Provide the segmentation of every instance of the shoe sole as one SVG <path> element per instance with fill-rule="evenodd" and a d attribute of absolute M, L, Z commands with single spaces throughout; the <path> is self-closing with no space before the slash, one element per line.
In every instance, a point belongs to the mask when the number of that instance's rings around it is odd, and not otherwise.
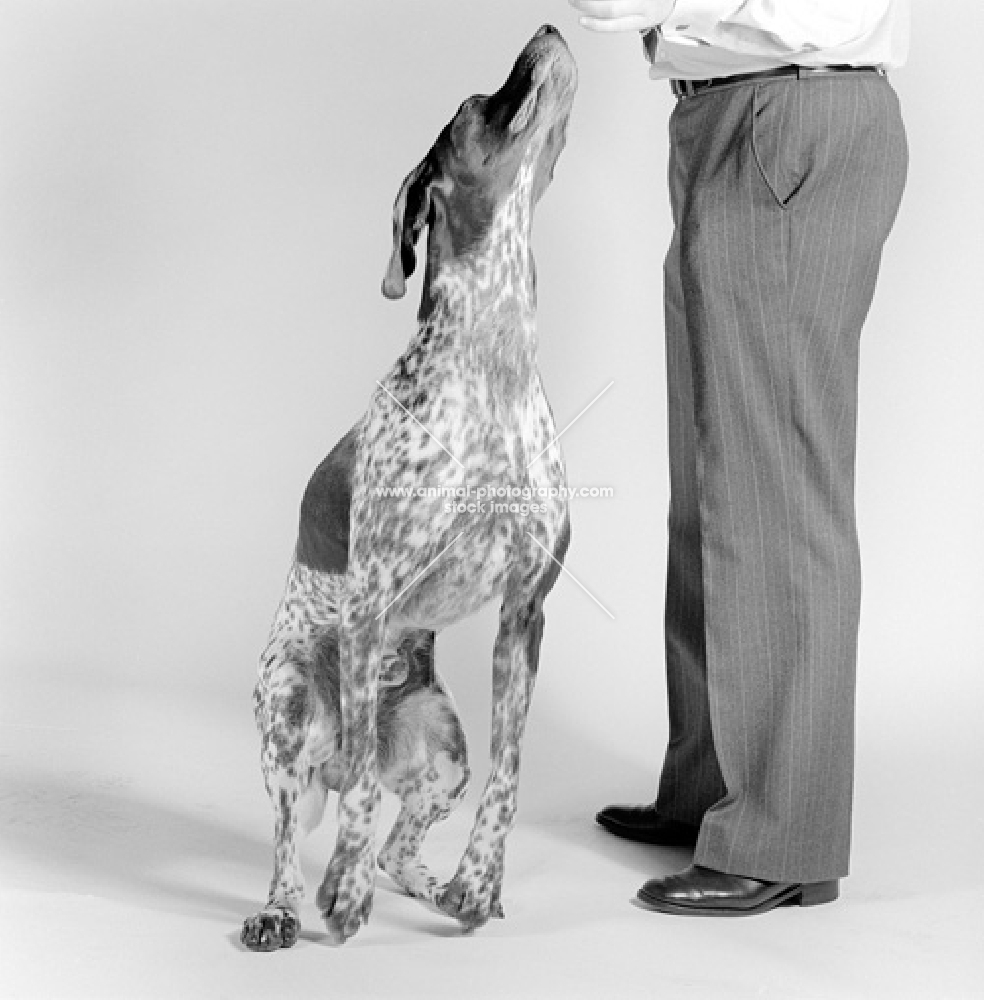
<path fill-rule="evenodd" d="M 832 902 L 839 897 L 839 880 L 794 885 L 753 907 L 718 907 L 678 904 L 649 895 L 640 890 L 636 899 L 645 909 L 676 915 L 694 916 L 737 917 L 758 915 L 782 906 L 809 906 L 820 905 Z"/>

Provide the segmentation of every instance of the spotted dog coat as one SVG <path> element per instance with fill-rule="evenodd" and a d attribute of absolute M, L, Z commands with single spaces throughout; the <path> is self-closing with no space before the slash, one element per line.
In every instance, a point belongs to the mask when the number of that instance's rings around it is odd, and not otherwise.
<path fill-rule="evenodd" d="M 529 238 L 533 207 L 547 186 L 563 144 L 577 77 L 573 60 L 557 29 L 545 26 L 529 41 L 499 92 L 466 100 L 425 158 L 403 182 L 394 211 L 394 250 L 382 291 L 397 299 L 416 265 L 415 244 L 427 227 L 427 259 L 418 330 L 401 356 L 378 385 L 365 415 L 316 470 L 304 495 L 295 558 L 260 667 L 254 708 L 262 739 L 262 770 L 275 812 L 275 866 L 267 906 L 244 923 L 242 939 L 250 949 L 271 950 L 295 943 L 303 887 L 298 858 L 298 837 L 320 823 L 328 790 L 339 791 L 337 840 L 316 900 L 334 940 L 345 941 L 367 920 L 371 906 L 376 862 L 410 895 L 424 898 L 472 929 L 501 914 L 504 842 L 514 820 L 521 742 L 537 666 L 545 600 L 557 577 L 570 539 L 566 501 L 546 499 L 526 516 L 505 507 L 476 514 L 449 507 L 447 496 L 413 496 L 416 486 L 560 487 L 566 482 L 563 461 L 535 362 L 535 278 Z M 451 881 L 442 886 L 420 859 L 421 844 L 431 824 L 447 816 L 464 794 L 469 777 L 464 736 L 453 705 L 434 668 L 435 633 L 498 597 L 502 601 L 493 657 L 491 767 L 466 850 Z M 374 846 L 381 785 L 401 796 L 402 810 L 377 859 Z M 379 488 L 406 488 L 404 495 L 380 495 Z"/>

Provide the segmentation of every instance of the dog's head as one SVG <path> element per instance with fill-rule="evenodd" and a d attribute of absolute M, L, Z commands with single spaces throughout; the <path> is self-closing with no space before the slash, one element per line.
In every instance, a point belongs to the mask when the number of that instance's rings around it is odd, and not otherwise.
<path fill-rule="evenodd" d="M 512 193 L 523 163 L 534 156 L 532 182 L 529 189 L 530 207 L 541 197 L 552 177 L 554 166 L 566 140 L 566 126 L 576 86 L 576 65 L 565 42 L 555 27 L 545 26 L 525 45 L 504 85 L 492 96 L 477 95 L 466 100 L 423 160 L 404 180 L 394 205 L 394 247 L 382 287 L 383 294 L 392 299 L 405 295 L 406 279 L 416 270 L 416 245 L 424 226 L 428 226 L 428 268 L 435 273 L 442 263 L 481 250 L 497 210 Z"/>

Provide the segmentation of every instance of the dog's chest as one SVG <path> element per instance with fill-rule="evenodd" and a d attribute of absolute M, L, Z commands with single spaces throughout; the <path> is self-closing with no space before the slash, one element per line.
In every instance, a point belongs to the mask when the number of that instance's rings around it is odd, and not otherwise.
<path fill-rule="evenodd" d="M 392 591 L 409 579 L 418 579 L 399 609 L 404 622 L 438 628 L 471 612 L 503 591 L 507 571 L 528 531 L 549 546 L 559 534 L 566 517 L 566 502 L 557 494 L 566 481 L 553 419 L 541 387 L 529 339 L 522 329 L 479 340 L 441 344 L 441 330 L 425 331 L 396 364 L 376 393 L 362 433 L 358 515 L 353 517 L 355 559 L 373 562 L 375 587 Z"/>

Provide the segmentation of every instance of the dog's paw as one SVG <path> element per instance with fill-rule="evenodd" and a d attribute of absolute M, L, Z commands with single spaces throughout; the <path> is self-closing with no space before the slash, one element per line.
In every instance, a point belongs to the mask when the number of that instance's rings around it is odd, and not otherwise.
<path fill-rule="evenodd" d="M 387 855 L 381 855 L 378 862 L 379 867 L 408 895 L 415 898 L 435 902 L 440 885 L 439 881 L 421 861 L 405 862 Z"/>
<path fill-rule="evenodd" d="M 444 913 L 460 922 L 466 931 L 473 931 L 483 926 L 492 918 L 503 918 L 504 915 L 500 901 L 498 888 L 486 882 L 476 884 L 458 874 L 437 893 L 436 904 Z"/>
<path fill-rule="evenodd" d="M 342 944 L 357 933 L 361 926 L 367 922 L 372 909 L 375 874 L 375 865 L 371 850 L 362 853 L 354 863 L 349 865 L 339 865 L 333 860 L 326 872 L 324 880 L 317 894 L 317 903 L 333 944 Z"/>
<path fill-rule="evenodd" d="M 295 914 L 283 907 L 269 907 L 244 921 L 240 940 L 249 950 L 265 952 L 292 947 L 296 942 L 300 928 L 300 922 Z"/>

